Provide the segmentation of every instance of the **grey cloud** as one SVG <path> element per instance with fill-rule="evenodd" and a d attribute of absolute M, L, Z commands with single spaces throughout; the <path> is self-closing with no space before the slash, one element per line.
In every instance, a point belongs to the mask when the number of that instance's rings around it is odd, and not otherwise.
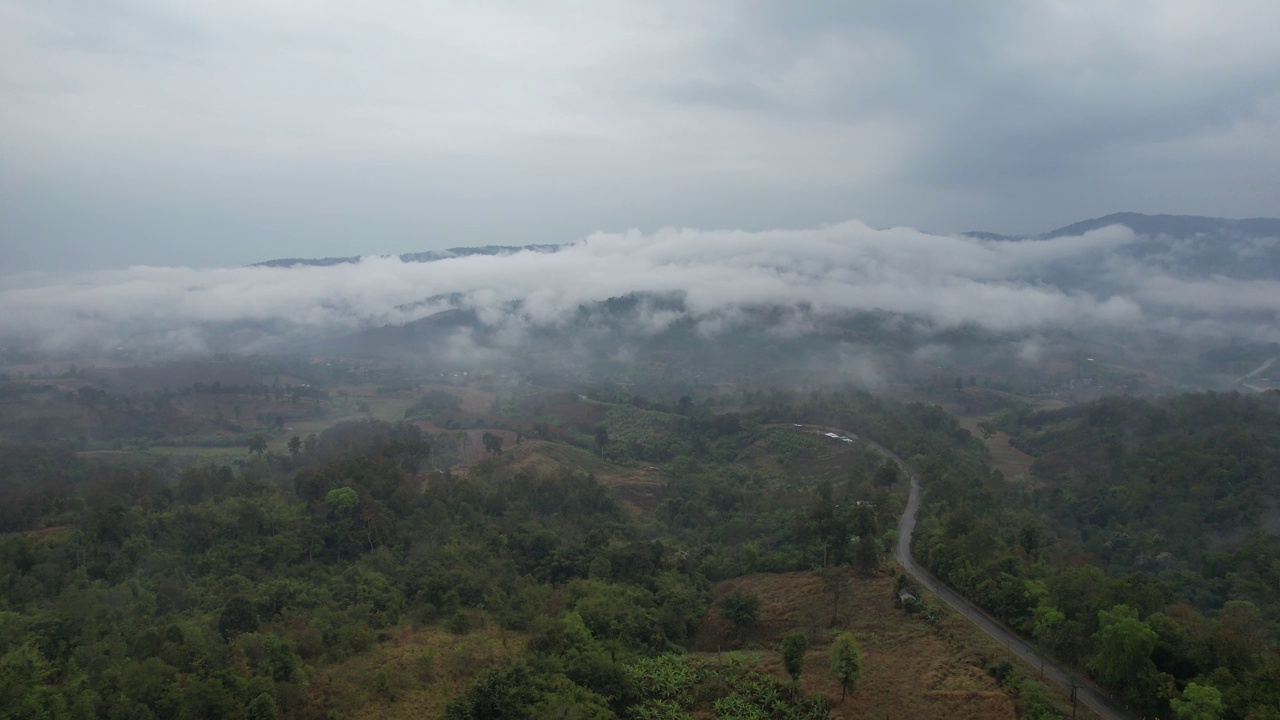
<path fill-rule="evenodd" d="M 1149 304 L 1197 311 L 1211 315 L 1226 311 L 1259 312 L 1270 313 L 1273 320 L 1280 318 L 1280 281 L 1242 280 L 1231 278 L 1217 277 L 1206 280 L 1188 280 L 1162 275 L 1154 275 L 1140 279 L 1136 294 Z"/>

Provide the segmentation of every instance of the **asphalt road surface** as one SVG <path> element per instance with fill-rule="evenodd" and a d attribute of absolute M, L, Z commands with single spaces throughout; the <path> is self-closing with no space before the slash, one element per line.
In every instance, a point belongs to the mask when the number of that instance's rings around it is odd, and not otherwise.
<path fill-rule="evenodd" d="M 914 579 L 1006 647 L 1033 667 L 1039 669 L 1044 676 L 1070 692 L 1074 685 L 1077 700 L 1105 720 L 1134 720 L 1138 717 L 1080 678 L 1069 669 L 1042 655 L 1032 646 L 1026 643 L 1014 632 L 936 578 L 915 562 L 910 550 L 910 543 L 916 524 L 916 516 L 921 500 L 920 486 L 915 471 L 895 454 L 879 444 L 864 438 L 859 438 L 896 463 L 910 481 L 910 492 L 908 502 L 899 523 L 895 558 Z M 829 428 L 819 429 L 850 437 L 857 437 L 846 431 Z"/>

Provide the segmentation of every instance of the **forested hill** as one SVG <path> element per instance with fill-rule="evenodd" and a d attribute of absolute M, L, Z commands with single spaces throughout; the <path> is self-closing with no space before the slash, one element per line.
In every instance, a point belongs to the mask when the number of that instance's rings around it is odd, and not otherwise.
<path fill-rule="evenodd" d="M 1280 218 L 1231 219 L 1201 216 L 1157 215 L 1123 212 L 1077 222 L 1032 237 L 1003 235 L 989 232 L 969 232 L 968 236 L 989 241 L 1036 242 L 1081 235 L 1115 225 L 1128 227 L 1135 234 L 1132 242 L 1089 258 L 1074 258 L 1066 262 L 1050 262 L 1043 269 L 1043 280 L 1055 285 L 1104 292 L 1117 288 L 1105 281 L 1115 270 L 1117 262 L 1139 264 L 1147 273 L 1160 272 L 1179 277 L 1210 279 L 1218 276 L 1239 279 L 1276 279 L 1280 274 Z"/>
<path fill-rule="evenodd" d="M 1060 499 L 1068 492 L 1085 501 L 1076 507 L 1075 518 L 1084 527 L 1114 528 L 1129 535 L 1121 544 L 1106 536 L 1087 540 L 1088 549 L 1116 564 L 1131 566 L 1152 562 L 1155 556 L 1168 552 L 1187 561 L 1226 540 L 1237 540 L 1251 532 L 1277 533 L 1280 523 L 1280 392 L 1256 395 L 1220 394 L 1189 394 L 1161 400 L 1113 397 L 1075 408 L 1020 415 L 1007 413 L 1001 420 L 1013 434 L 1013 444 L 1036 457 L 1032 472 L 1050 484 Z"/>
<path fill-rule="evenodd" d="M 1257 720 L 1280 718 L 1280 530 L 1280 392 L 1255 395 L 1189 394 L 1161 399 L 1115 397 L 1054 411 L 1011 409 L 997 413 L 992 424 L 1011 433 L 1011 443 L 1035 456 L 1030 481 L 1010 482 L 999 471 L 976 473 L 955 464 L 920 471 L 926 506 L 915 536 L 915 553 L 933 572 L 993 613 L 1036 640 L 1043 649 L 1075 665 L 1146 716 Z"/>

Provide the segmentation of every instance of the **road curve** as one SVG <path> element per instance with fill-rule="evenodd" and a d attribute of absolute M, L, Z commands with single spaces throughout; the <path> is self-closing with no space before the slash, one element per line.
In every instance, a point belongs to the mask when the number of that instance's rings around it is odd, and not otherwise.
<path fill-rule="evenodd" d="M 933 576 L 916 562 L 911 554 L 910 543 L 916 524 L 916 517 L 921 501 L 921 493 L 917 475 L 913 469 L 899 457 L 884 446 L 865 438 L 858 438 L 895 462 L 910 481 L 909 499 L 899 522 L 895 559 L 915 580 L 953 608 L 962 613 L 982 630 L 1032 666 L 1040 669 L 1043 675 L 1068 691 L 1075 685 L 1077 699 L 1105 720 L 1135 720 L 1135 716 L 1093 686 L 1083 681 L 1068 668 L 1041 654 L 1013 631 Z M 850 432 L 829 428 L 816 428 L 821 430 L 854 437 Z"/>
<path fill-rule="evenodd" d="M 1266 360 L 1259 366 L 1235 381 L 1247 389 L 1257 392 L 1265 392 L 1268 388 L 1261 387 L 1248 382 L 1248 380 L 1260 374 L 1270 368 L 1276 362 L 1280 360 L 1280 356 L 1276 356 Z"/>

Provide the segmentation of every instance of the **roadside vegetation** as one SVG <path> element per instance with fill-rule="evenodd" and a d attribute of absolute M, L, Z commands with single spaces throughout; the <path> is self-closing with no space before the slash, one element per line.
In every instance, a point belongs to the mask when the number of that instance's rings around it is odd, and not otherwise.
<path fill-rule="evenodd" d="M 1055 655 L 1105 685 L 1123 703 L 1160 716 L 1261 720 L 1280 717 L 1280 594 L 1280 548 L 1274 499 L 1280 495 L 1280 394 L 1245 395 L 1187 394 L 1159 401 L 1116 396 L 1085 405 L 1047 411 L 1009 410 L 995 414 L 995 426 L 1011 434 L 1014 445 L 1034 456 L 1033 483 L 1012 483 L 999 472 L 988 470 L 972 439 L 930 452 L 918 466 L 926 496 L 924 517 L 915 534 L 915 554 L 939 577 Z"/>

